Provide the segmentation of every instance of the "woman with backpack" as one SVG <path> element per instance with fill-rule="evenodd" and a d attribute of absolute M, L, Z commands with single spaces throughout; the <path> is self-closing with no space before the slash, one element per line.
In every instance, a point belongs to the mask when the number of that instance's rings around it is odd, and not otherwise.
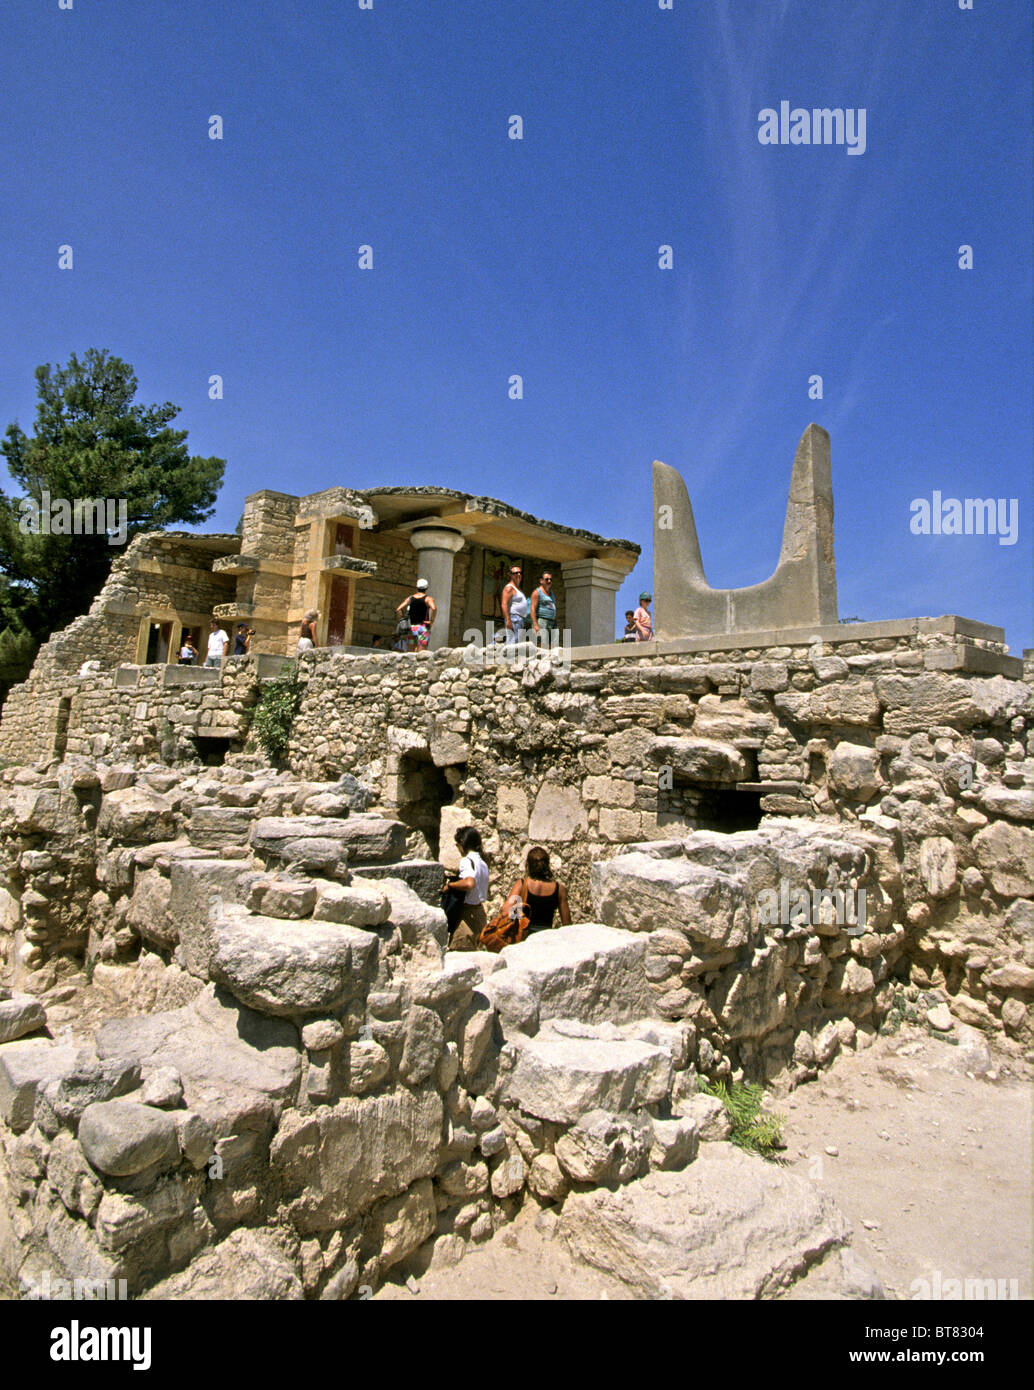
<path fill-rule="evenodd" d="M 560 925 L 569 925 L 571 920 L 566 887 L 554 878 L 548 853 L 543 847 L 533 847 L 527 852 L 525 877 L 516 881 L 507 897 L 507 906 L 523 903 L 523 914 L 529 921 L 527 935 L 552 928 L 554 916 L 559 912 Z"/>

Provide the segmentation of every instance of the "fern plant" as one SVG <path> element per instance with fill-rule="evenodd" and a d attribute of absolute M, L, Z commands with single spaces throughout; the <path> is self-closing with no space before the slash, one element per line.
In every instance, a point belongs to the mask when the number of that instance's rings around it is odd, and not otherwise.
<path fill-rule="evenodd" d="M 731 1087 L 724 1081 L 709 1083 L 701 1078 L 698 1084 L 699 1090 L 720 1100 L 732 1122 L 731 1142 L 745 1150 L 771 1160 L 775 1150 L 782 1147 L 783 1116 L 774 1114 L 762 1114 L 761 1109 L 764 1098 L 763 1087 L 756 1083 L 734 1083 Z"/>
<path fill-rule="evenodd" d="M 291 730 L 304 688 L 298 677 L 297 663 L 292 661 L 286 664 L 280 675 L 264 684 L 252 721 L 251 731 L 272 763 L 279 763 L 285 758 L 288 749 Z"/>

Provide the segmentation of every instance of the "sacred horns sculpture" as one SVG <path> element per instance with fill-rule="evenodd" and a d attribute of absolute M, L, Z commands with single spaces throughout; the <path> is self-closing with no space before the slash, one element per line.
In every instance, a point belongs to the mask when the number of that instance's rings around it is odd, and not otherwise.
<path fill-rule="evenodd" d="M 757 585 L 736 589 L 714 589 L 706 581 L 692 509 L 685 481 L 675 469 L 659 461 L 653 462 L 655 632 L 658 639 L 778 630 L 837 623 L 838 618 L 834 553 L 833 503 L 829 434 L 813 422 L 805 431 L 794 456 L 780 557 L 773 575 Z"/>

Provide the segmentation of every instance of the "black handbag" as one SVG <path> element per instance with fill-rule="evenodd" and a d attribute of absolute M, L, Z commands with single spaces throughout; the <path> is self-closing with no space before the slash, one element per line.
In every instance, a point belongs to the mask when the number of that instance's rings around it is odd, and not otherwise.
<path fill-rule="evenodd" d="M 441 906 L 446 916 L 450 935 L 455 931 L 460 924 L 466 895 L 466 890 L 448 886 L 443 889 L 441 897 Z"/>

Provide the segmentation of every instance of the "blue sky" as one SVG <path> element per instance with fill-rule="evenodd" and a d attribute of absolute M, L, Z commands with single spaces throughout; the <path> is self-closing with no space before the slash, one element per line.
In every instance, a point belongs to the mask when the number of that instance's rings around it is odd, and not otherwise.
<path fill-rule="evenodd" d="M 13 419 L 32 428 L 35 365 L 101 346 L 134 364 L 144 401 L 175 401 L 192 451 L 229 461 L 212 529 L 233 529 L 247 492 L 427 482 L 495 496 L 547 518 L 638 541 L 645 554 L 618 598 L 620 610 L 652 582 L 650 460 L 660 457 L 687 478 L 710 583 L 741 586 L 766 578 L 777 560 L 792 452 L 810 419 L 832 433 L 840 615 L 872 619 L 953 613 L 1003 625 L 1013 652 L 1031 645 L 1031 0 L 855 0 L 674 0 L 670 12 L 649 0 L 372 0 L 165 0 L 5 0 L 0 51 L 7 175 L 0 243 L 0 429 Z M 910 502 L 933 494 L 1019 499 L 1019 539 L 911 534 Z M 758 112 L 785 100 L 795 107 L 866 108 L 866 148 L 759 144 Z M 62 244 L 74 247 L 74 270 L 57 269 Z M 359 245 L 373 246 L 374 269 L 358 269 Z M 224 377 L 224 399 L 208 399 L 210 375 Z M 673 270 L 658 269 L 659 246 L 673 247 Z M 523 377 L 524 399 L 508 398 L 510 375 Z M 507 138 L 512 114 L 523 117 L 523 140 Z M 224 139 L 208 139 L 211 115 L 223 117 Z M 958 268 L 960 245 L 973 246 L 973 269 Z M 812 375 L 822 375 L 823 399 L 808 399 Z"/>

